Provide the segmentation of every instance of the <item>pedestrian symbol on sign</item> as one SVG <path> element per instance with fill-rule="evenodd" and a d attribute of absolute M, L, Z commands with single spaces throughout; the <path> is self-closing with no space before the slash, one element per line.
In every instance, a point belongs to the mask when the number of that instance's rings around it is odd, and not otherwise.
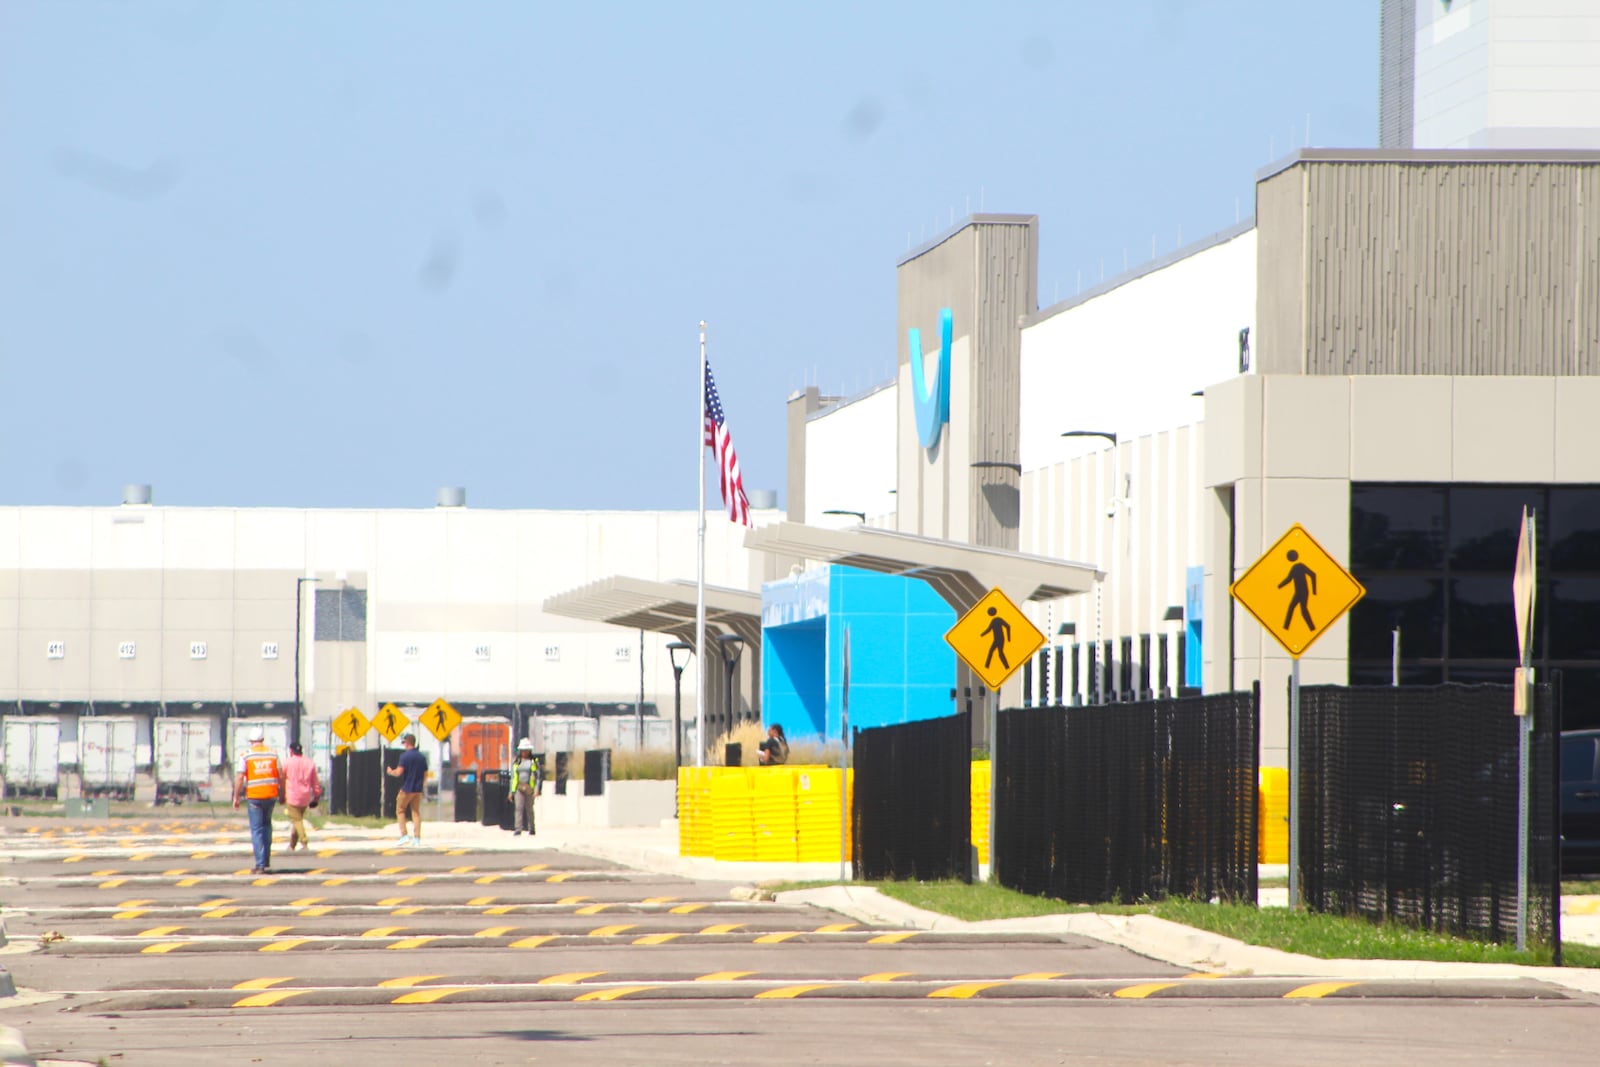
<path fill-rule="evenodd" d="M 998 655 L 1002 666 L 1009 671 L 1010 665 L 1003 649 L 1011 634 L 1011 628 L 1005 619 L 998 617 L 998 609 L 992 606 L 987 609 L 987 614 L 992 618 L 985 630 L 991 637 L 991 644 L 985 659 L 985 668 L 989 667 L 994 657 Z"/>
<path fill-rule="evenodd" d="M 1278 585 L 1278 589 L 1293 583 L 1294 591 L 1288 607 L 1283 626 L 1284 631 L 1289 630 L 1297 606 L 1308 629 L 1314 632 L 1317 628 L 1308 611 L 1309 596 L 1316 594 L 1316 574 L 1304 563 L 1299 561 L 1299 553 L 1292 549 L 1286 553 L 1286 558 L 1292 565 L 1286 577 Z"/>

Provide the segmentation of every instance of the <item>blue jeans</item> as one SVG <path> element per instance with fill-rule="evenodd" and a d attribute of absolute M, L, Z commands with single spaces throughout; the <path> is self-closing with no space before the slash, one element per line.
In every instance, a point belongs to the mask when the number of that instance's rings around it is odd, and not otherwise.
<path fill-rule="evenodd" d="M 275 804 L 273 799 L 250 799 L 247 801 L 255 865 L 258 869 L 270 867 L 271 843 L 271 819 Z"/>

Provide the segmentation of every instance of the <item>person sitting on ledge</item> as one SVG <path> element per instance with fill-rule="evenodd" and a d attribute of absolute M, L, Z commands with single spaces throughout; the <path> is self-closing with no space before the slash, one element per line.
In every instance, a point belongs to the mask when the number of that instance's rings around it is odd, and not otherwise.
<path fill-rule="evenodd" d="M 758 763 L 763 766 L 781 765 L 786 763 L 789 753 L 789 748 L 782 726 L 774 723 L 769 729 L 767 738 L 758 745 Z"/>

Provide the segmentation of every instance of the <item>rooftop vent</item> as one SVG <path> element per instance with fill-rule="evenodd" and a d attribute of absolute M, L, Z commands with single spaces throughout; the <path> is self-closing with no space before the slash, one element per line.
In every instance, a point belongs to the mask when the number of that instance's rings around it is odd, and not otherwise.
<path fill-rule="evenodd" d="M 437 493 L 437 507 L 466 507 L 466 487 L 441 487 Z"/>
<path fill-rule="evenodd" d="M 747 493 L 750 506 L 753 510 L 772 509 L 777 508 L 777 491 L 770 489 L 752 489 Z"/>
<path fill-rule="evenodd" d="M 126 484 L 123 488 L 122 504 L 127 505 L 150 505 L 152 501 L 152 486 L 148 484 Z"/>

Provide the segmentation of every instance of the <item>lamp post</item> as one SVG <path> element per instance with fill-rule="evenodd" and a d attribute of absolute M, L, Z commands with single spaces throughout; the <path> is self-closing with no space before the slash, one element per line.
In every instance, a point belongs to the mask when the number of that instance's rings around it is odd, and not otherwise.
<path fill-rule="evenodd" d="M 681 682 L 682 675 L 688 664 L 694 648 L 684 641 L 673 641 L 666 646 L 674 675 L 674 708 L 675 770 L 682 767 Z"/>
<path fill-rule="evenodd" d="M 726 633 L 717 636 L 719 650 L 726 669 L 726 721 L 725 728 L 730 731 L 734 728 L 734 696 L 735 674 L 744 641 L 742 637 L 735 633 Z"/>
<path fill-rule="evenodd" d="M 289 733 L 291 744 L 298 744 L 301 740 L 301 721 L 302 717 L 300 676 L 301 668 L 302 609 L 303 599 L 303 585 L 307 583 L 317 583 L 320 579 L 313 577 L 296 577 L 295 642 L 294 665 L 294 702 Z"/>

